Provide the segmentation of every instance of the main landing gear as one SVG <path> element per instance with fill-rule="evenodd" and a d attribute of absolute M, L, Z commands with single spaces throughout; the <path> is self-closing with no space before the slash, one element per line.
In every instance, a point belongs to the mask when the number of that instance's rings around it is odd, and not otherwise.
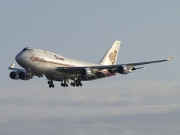
<path fill-rule="evenodd" d="M 81 86 L 81 88 L 83 84 L 82 84 L 80 79 L 78 79 L 74 80 L 74 81 L 70 83 L 70 85 L 74 87 L 78 87 Z M 63 79 L 63 83 L 62 81 L 61 86 L 66 87 L 68 87 L 69 86 L 69 81 L 67 79 Z M 52 80 L 49 80 L 47 83 L 49 84 L 49 88 L 54 88 L 55 85 L 54 85 Z"/>
<path fill-rule="evenodd" d="M 52 80 L 50 80 L 49 82 L 48 80 L 49 88 L 54 88 L 54 85 Z"/>
<path fill-rule="evenodd" d="M 75 82 L 71 82 L 70 85 L 74 87 L 77 86 L 77 87 L 82 86 L 81 80 L 79 79 L 75 80 L 73 81 Z M 64 79 L 62 84 L 61 82 L 61 86 L 66 87 L 70 86 L 67 84 L 69 83 L 67 79 L 65 79 Z"/>
<path fill-rule="evenodd" d="M 79 78 L 78 80 L 74 80 L 74 82 L 71 82 L 71 86 L 75 87 L 76 86 L 77 87 L 82 86 L 81 80 Z"/>
<path fill-rule="evenodd" d="M 66 78 L 65 80 L 64 78 L 63 83 L 61 83 L 61 86 L 66 87 L 68 87 L 68 84 Z"/>

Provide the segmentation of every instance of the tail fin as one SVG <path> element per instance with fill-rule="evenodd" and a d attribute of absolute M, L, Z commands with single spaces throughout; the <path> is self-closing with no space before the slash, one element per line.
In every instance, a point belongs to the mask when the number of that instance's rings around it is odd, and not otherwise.
<path fill-rule="evenodd" d="M 109 49 L 106 53 L 102 59 L 99 63 L 99 64 L 106 65 L 115 65 L 116 63 L 117 58 L 120 46 L 121 42 L 121 41 L 116 40 Z"/>

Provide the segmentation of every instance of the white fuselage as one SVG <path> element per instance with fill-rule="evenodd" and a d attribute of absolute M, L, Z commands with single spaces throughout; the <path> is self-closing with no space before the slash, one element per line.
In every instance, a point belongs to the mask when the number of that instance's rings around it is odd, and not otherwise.
<path fill-rule="evenodd" d="M 56 71 L 57 67 L 76 67 L 93 66 L 97 66 L 101 64 L 96 64 L 80 61 L 64 57 L 55 53 L 38 49 L 32 48 L 26 48 L 21 51 L 21 52 L 17 54 L 16 59 L 17 63 L 21 66 L 27 70 L 37 72 L 43 74 L 47 76 L 60 76 L 63 78 L 72 76 L 72 74 L 65 73 Z"/>
<path fill-rule="evenodd" d="M 99 79 L 112 76 L 119 74 L 123 74 L 125 75 L 130 73 L 135 70 L 143 68 L 144 67 L 135 67 L 137 66 L 141 66 L 147 64 L 163 62 L 172 60 L 173 56 L 167 59 L 163 60 L 140 62 L 124 64 L 116 64 L 117 59 L 121 41 L 116 40 L 111 46 L 104 56 L 98 64 L 90 63 L 76 60 L 64 57 L 55 53 L 39 49 L 31 48 L 27 47 L 22 50 L 21 52 L 16 55 L 16 60 L 19 65 L 25 69 L 21 69 L 15 68 L 15 64 L 14 63 L 7 69 L 13 70 L 9 75 L 11 79 L 17 80 L 19 79 L 23 80 L 27 80 L 31 79 L 35 76 L 42 77 L 44 74 L 48 80 L 49 89 L 50 88 L 54 88 L 53 80 L 54 81 L 62 81 L 61 86 L 66 87 L 70 84 L 71 86 L 76 87 L 82 86 L 82 81 L 86 81 Z"/>

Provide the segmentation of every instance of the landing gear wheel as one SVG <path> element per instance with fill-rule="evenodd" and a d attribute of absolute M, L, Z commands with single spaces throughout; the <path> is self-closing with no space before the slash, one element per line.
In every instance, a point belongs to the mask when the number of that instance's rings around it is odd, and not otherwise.
<path fill-rule="evenodd" d="M 52 80 L 50 81 L 48 81 L 49 87 L 50 88 L 54 88 L 54 85 Z"/>
<path fill-rule="evenodd" d="M 74 80 L 73 84 L 72 82 L 73 85 L 70 86 L 76 86 L 77 87 L 82 86 L 81 80 L 79 79 L 75 80 Z"/>
<path fill-rule="evenodd" d="M 48 81 L 48 84 L 51 84 L 51 81 Z"/>
<path fill-rule="evenodd" d="M 61 83 L 61 86 L 66 87 L 68 87 L 68 84 L 66 79 L 62 80 L 65 81 Z M 72 85 L 72 84 L 71 83 L 71 85 Z"/>
<path fill-rule="evenodd" d="M 74 82 L 73 82 L 71 82 L 71 86 L 73 86 L 74 88 L 75 84 Z"/>

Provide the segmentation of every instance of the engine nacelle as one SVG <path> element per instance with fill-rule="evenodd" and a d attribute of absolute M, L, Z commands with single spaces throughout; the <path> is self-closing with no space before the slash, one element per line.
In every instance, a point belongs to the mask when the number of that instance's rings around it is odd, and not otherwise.
<path fill-rule="evenodd" d="M 19 80 L 17 79 L 19 79 L 19 75 L 18 72 L 14 71 L 12 71 L 9 75 L 11 79 Z"/>
<path fill-rule="evenodd" d="M 24 80 L 28 80 L 33 78 L 33 74 L 32 73 L 24 72 L 19 72 L 19 79 Z"/>
<path fill-rule="evenodd" d="M 118 68 L 118 72 L 121 74 L 127 74 L 132 72 L 132 70 L 128 68 L 129 67 L 122 65 L 124 66 L 119 66 Z"/>
<path fill-rule="evenodd" d="M 95 75 L 94 74 L 94 73 L 92 69 L 90 68 L 84 68 L 86 69 L 82 69 L 80 72 L 81 76 L 84 77 L 89 78 Z"/>

